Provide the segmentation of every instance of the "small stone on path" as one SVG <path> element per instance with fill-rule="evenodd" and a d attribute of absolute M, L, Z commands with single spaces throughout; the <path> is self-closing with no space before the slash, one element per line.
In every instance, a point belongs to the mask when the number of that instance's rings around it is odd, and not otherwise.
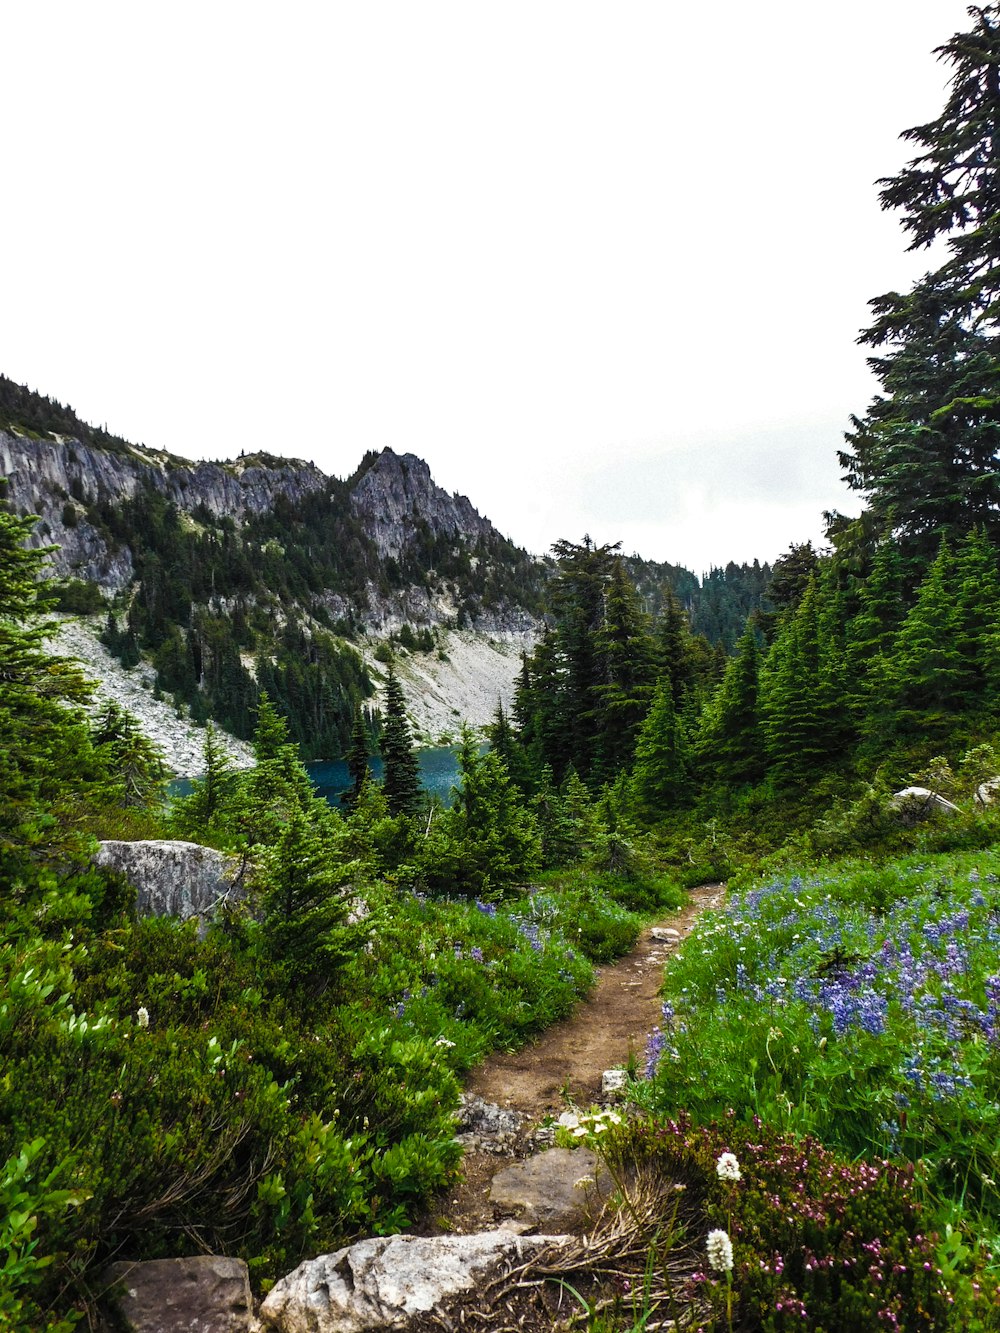
<path fill-rule="evenodd" d="M 611 1178 L 595 1153 L 586 1148 L 568 1149 L 553 1148 L 506 1168 L 494 1178 L 489 1198 L 495 1207 L 515 1212 L 518 1220 L 552 1231 L 579 1232 L 587 1228 L 589 1215 L 612 1190 Z"/>

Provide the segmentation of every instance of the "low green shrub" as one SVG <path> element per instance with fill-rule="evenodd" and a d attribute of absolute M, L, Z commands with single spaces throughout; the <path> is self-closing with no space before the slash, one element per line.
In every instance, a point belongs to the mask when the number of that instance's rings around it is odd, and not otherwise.
<path fill-rule="evenodd" d="M 698 1129 L 684 1114 L 671 1119 L 640 1121 L 602 1135 L 600 1145 L 617 1179 L 652 1172 L 682 1191 L 687 1237 L 702 1259 L 679 1300 L 701 1306 L 700 1326 L 716 1330 L 738 1328 L 769 1331 L 807 1328 L 817 1333 L 854 1333 L 858 1329 L 979 1330 L 997 1327 L 1000 1294 L 982 1271 L 982 1255 L 955 1232 L 935 1233 L 923 1206 L 913 1166 L 848 1160 L 808 1137 L 801 1139 L 769 1129 L 758 1120 L 740 1124 L 733 1118 Z M 707 1243 L 712 1231 L 728 1238 Z"/>

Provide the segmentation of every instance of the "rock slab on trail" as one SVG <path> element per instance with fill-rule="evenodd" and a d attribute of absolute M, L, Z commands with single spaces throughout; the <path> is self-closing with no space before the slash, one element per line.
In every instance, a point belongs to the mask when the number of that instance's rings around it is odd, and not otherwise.
<path fill-rule="evenodd" d="M 496 1208 L 511 1212 L 522 1222 L 548 1230 L 573 1233 L 585 1230 L 593 1213 L 612 1191 L 612 1180 L 594 1152 L 583 1147 L 575 1149 L 553 1148 L 503 1169 L 493 1179 L 490 1191 L 490 1201 Z"/>

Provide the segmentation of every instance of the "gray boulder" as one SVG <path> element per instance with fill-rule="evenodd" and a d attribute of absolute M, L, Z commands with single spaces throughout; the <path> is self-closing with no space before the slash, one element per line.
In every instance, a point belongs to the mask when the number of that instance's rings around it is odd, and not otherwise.
<path fill-rule="evenodd" d="M 187 920 L 193 917 L 204 923 L 225 903 L 239 901 L 243 895 L 241 860 L 195 843 L 167 840 L 107 841 L 101 843 L 94 859 L 97 865 L 121 872 L 137 892 L 137 908 L 141 915 L 172 916 Z"/>
<path fill-rule="evenodd" d="M 406 1330 L 419 1318 L 449 1299 L 480 1288 L 504 1268 L 522 1262 L 533 1253 L 567 1238 L 547 1236 L 522 1237 L 501 1230 L 467 1235 L 423 1237 L 399 1235 L 368 1239 L 305 1263 L 277 1283 L 264 1300 L 259 1313 L 261 1328 L 286 1333 L 375 1333 L 383 1329 Z"/>
<path fill-rule="evenodd" d="M 104 1279 L 109 1289 L 108 1299 L 118 1317 L 114 1326 L 132 1333 L 249 1333 L 253 1323 L 252 1304 L 247 1267 L 244 1261 L 215 1256 L 198 1256 L 184 1259 L 167 1259 L 136 1263 L 118 1262 L 105 1271 Z"/>
<path fill-rule="evenodd" d="M 1000 776 L 987 779 L 978 786 L 975 793 L 975 801 L 978 806 L 987 807 L 994 804 L 1000 796 Z"/>
<path fill-rule="evenodd" d="M 509 1155 L 513 1153 L 521 1137 L 521 1131 L 527 1119 L 524 1114 L 485 1101 L 477 1096 L 464 1094 L 460 1096 L 457 1116 L 458 1127 L 457 1140 L 466 1148 L 499 1155 Z"/>
<path fill-rule="evenodd" d="M 909 786 L 893 794 L 889 803 L 898 813 L 904 824 L 912 825 L 938 814 L 954 815 L 960 813 L 959 808 L 938 793 L 921 786 Z"/>

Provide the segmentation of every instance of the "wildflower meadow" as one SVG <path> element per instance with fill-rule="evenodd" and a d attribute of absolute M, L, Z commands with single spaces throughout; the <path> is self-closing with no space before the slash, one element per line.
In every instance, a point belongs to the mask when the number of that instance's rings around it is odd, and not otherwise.
<path fill-rule="evenodd" d="M 708 1328 L 724 1328 L 733 1317 L 728 1296 L 761 1328 L 985 1328 L 998 1326 L 1000 1227 L 1000 857 L 993 851 L 906 858 L 874 868 L 856 861 L 732 889 L 724 909 L 704 915 L 666 972 L 662 1022 L 652 1033 L 631 1094 L 651 1120 L 629 1131 L 630 1140 L 670 1141 L 677 1163 L 700 1160 L 708 1229 L 700 1274 Z M 717 1152 L 714 1174 L 704 1163 L 708 1151 Z"/>

